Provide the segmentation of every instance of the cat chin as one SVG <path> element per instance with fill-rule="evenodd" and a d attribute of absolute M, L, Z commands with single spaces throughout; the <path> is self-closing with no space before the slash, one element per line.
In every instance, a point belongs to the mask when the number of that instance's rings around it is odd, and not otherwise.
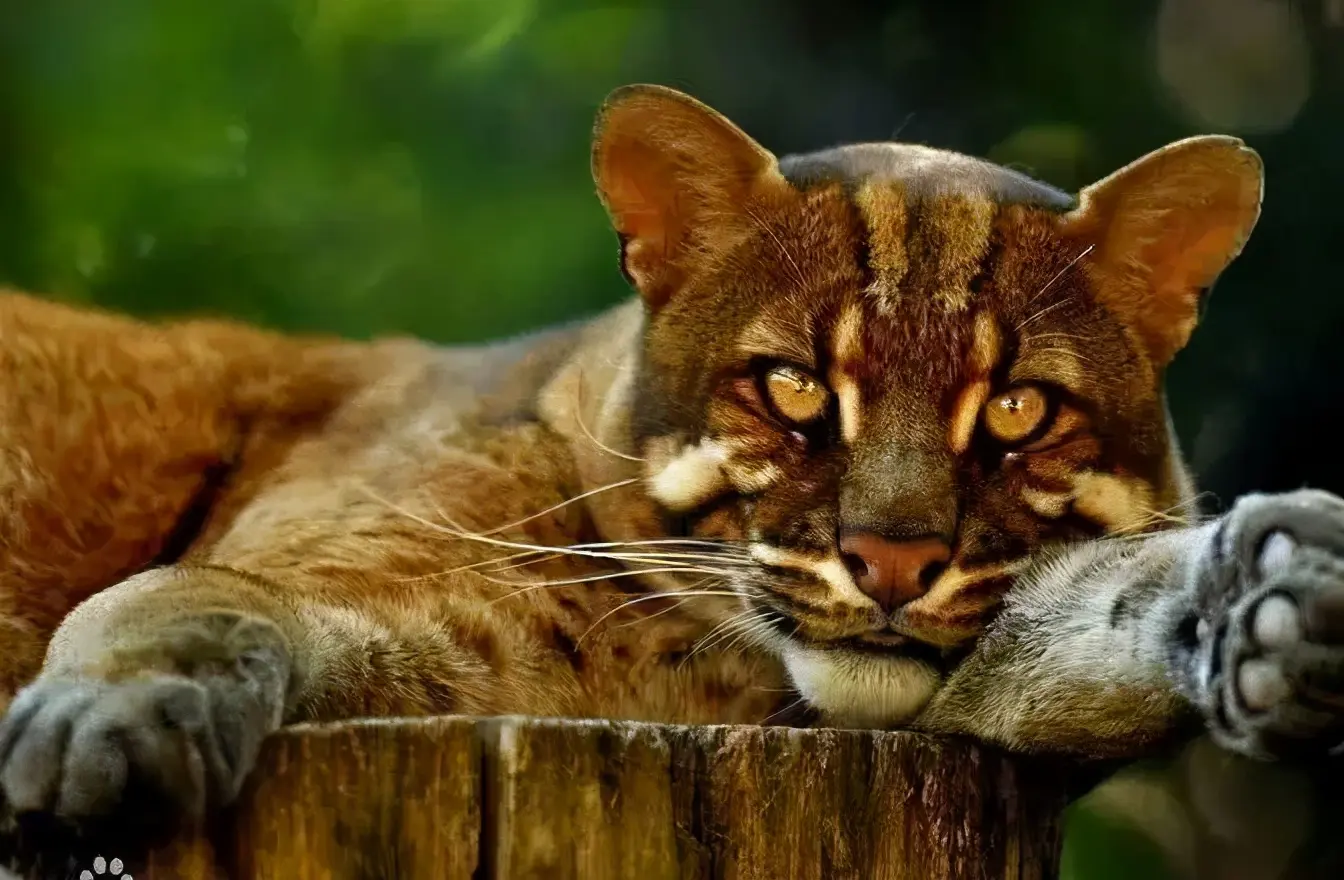
<path fill-rule="evenodd" d="M 865 728 L 888 728 L 906 723 L 913 719 L 933 695 L 940 683 L 940 674 L 927 663 L 910 657 L 861 654 L 839 650 L 826 650 L 795 644 L 788 644 L 782 647 L 782 659 L 799 694 L 826 717 L 827 723 L 842 727 Z"/>

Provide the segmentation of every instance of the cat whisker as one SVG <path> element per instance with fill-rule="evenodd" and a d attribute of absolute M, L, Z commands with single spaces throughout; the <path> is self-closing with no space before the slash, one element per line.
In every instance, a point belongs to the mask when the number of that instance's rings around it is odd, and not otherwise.
<path fill-rule="evenodd" d="M 1201 499 L 1211 497 L 1211 493 L 1201 493 L 1190 500 L 1179 502 L 1163 510 L 1151 510 L 1147 511 L 1144 518 L 1134 525 L 1120 530 L 1121 533 L 1138 528 L 1146 528 L 1151 525 L 1160 522 L 1172 523 L 1183 527 L 1191 525 L 1199 519 L 1198 506 Z M 1193 515 L 1186 515 L 1182 513 L 1173 513 L 1192 507 L 1195 511 Z"/>
<path fill-rule="evenodd" d="M 1075 350 L 1055 347 L 1047 348 L 1035 349 L 1034 353 L 1039 354 L 1056 353 L 1065 355 L 1095 366 L 1097 362 L 1092 358 L 1087 356 Z"/>
<path fill-rule="evenodd" d="M 756 622 L 742 631 L 725 646 L 724 651 L 731 652 L 737 648 L 739 644 L 744 644 L 749 647 L 754 646 L 758 647 L 762 645 L 762 636 L 769 632 L 772 625 L 770 620 L 761 615 Z"/>
<path fill-rule="evenodd" d="M 1058 272 L 1035 294 L 1025 304 L 1030 305 L 1042 296 L 1067 273 L 1082 259 L 1094 250 L 1095 244 L 1089 244 L 1082 252 L 1075 257 Z M 1019 329 L 1028 322 L 1023 322 L 1017 329 Z"/>
<path fill-rule="evenodd" d="M 806 703 L 806 697 L 799 697 L 772 713 L 759 722 L 760 726 L 768 726 L 771 721 L 778 716 L 783 715 L 793 710 Z"/>
<path fill-rule="evenodd" d="M 554 579 L 541 581 L 525 581 L 502 578 L 495 578 L 477 571 L 476 575 L 490 582 L 506 586 L 523 586 L 529 589 L 536 587 L 543 587 L 547 588 L 580 584 L 641 575 L 664 573 L 693 573 L 720 576 L 728 576 L 724 573 L 697 568 L 682 566 L 669 566 L 641 569 L 623 569 L 569 578 Z"/>
<path fill-rule="evenodd" d="M 773 241 L 782 255 L 788 262 L 792 268 L 795 278 L 800 285 L 800 289 L 807 289 L 809 286 L 800 266 L 784 243 L 771 227 L 767 224 L 754 212 L 750 208 L 746 208 L 746 213 L 762 231 L 766 233 Z"/>
<path fill-rule="evenodd" d="M 1048 332 L 1037 333 L 1022 339 L 1021 344 L 1025 346 L 1040 340 L 1051 338 L 1056 338 L 1076 341 L 1084 345 L 1092 344 L 1093 339 L 1077 334 L 1054 331 L 1046 331 Z"/>
<path fill-rule="evenodd" d="M 580 371 L 578 376 L 577 405 L 574 413 L 575 419 L 580 429 L 585 436 L 597 449 L 615 457 L 635 463 L 644 463 L 648 459 L 621 452 L 611 447 L 596 438 L 585 423 L 582 415 L 586 397 L 585 373 Z"/>
<path fill-rule="evenodd" d="M 408 518 L 434 531 L 456 538 L 507 549 L 621 561 L 656 562 L 662 557 L 655 553 L 624 553 L 539 545 L 501 539 L 464 530 L 441 509 L 437 511 L 447 525 L 437 523 L 379 496 L 370 489 L 363 487 L 364 491 L 373 499 Z M 745 554 L 739 561 L 725 554 L 721 556 L 715 555 L 712 561 L 747 565 Z"/>
<path fill-rule="evenodd" d="M 1101 537 L 1105 541 L 1142 541 L 1154 536 L 1151 527 L 1160 523 L 1168 523 L 1183 528 L 1198 524 L 1203 518 L 1197 513 L 1191 516 L 1173 514 L 1173 512 L 1197 503 L 1197 498 L 1189 502 L 1182 502 L 1163 510 L 1154 510 L 1146 512 L 1142 518 L 1121 527 L 1114 532 Z"/>
<path fill-rule="evenodd" d="M 745 609 L 721 621 L 695 642 L 684 660 L 682 665 L 702 649 L 704 645 L 721 631 L 733 626 L 735 622 L 751 615 L 751 609 Z"/>
<path fill-rule="evenodd" d="M 755 610 L 748 608 L 722 622 L 695 643 L 682 662 L 681 667 L 698 655 L 710 650 L 728 638 L 740 632 L 742 627 L 756 620 L 757 614 Z"/>
<path fill-rule="evenodd" d="M 402 576 L 394 579 L 398 582 L 410 582 L 435 580 L 455 574 L 498 565 L 495 571 L 504 571 L 537 563 L 545 559 L 535 559 L 504 565 L 510 561 L 528 557 L 537 557 L 542 555 L 542 551 L 536 550 L 528 550 L 465 564 L 436 572 Z M 559 554 L 549 554 L 549 559 L 558 558 Z"/>
<path fill-rule="evenodd" d="M 674 604 L 653 614 L 614 626 L 613 629 L 619 629 L 658 617 L 669 612 L 679 609 L 687 599 L 677 599 Z M 713 578 L 706 578 L 692 584 L 686 589 L 689 593 L 697 590 L 713 580 Z M 611 614 L 620 610 L 621 606 L 606 614 L 593 624 L 595 626 Z M 680 593 L 670 593 L 668 594 L 658 594 L 669 599 L 675 598 Z M 737 595 L 728 591 L 723 591 L 727 595 Z"/>
<path fill-rule="evenodd" d="M 531 583 L 521 587 L 518 582 L 500 581 L 501 585 L 514 587 L 518 588 L 503 596 L 490 600 L 486 605 L 493 605 L 534 591 L 572 585 L 568 583 L 558 581 L 552 582 L 544 581 Z M 680 596 L 688 592 L 683 590 L 647 593 L 634 591 L 625 591 L 624 595 L 646 595 L 665 598 Z M 613 581 L 623 577 L 632 577 L 640 572 L 611 572 L 591 580 L 608 580 Z M 688 573 L 697 573 L 692 570 Z"/>
<path fill-rule="evenodd" d="M 1055 303 L 1040 310 L 1019 324 L 1014 328 L 1015 332 L 1020 332 L 1024 327 L 1054 310 L 1071 304 L 1071 301 L 1066 298 Z"/>
<path fill-rule="evenodd" d="M 643 546 L 680 545 L 698 546 L 722 550 L 726 548 L 727 552 L 716 554 L 704 554 L 698 557 L 706 561 L 747 566 L 751 562 L 744 549 L 722 542 L 670 538 L 662 539 L 610 542 L 593 542 L 569 545 L 560 548 L 532 549 L 465 564 L 436 572 L 396 578 L 397 582 L 409 582 L 438 579 L 459 573 L 479 569 L 486 569 L 498 573 L 554 560 L 562 557 L 564 549 L 595 549 Z M 636 560 L 642 562 L 664 558 L 689 559 L 675 554 L 648 554 L 648 558 Z"/>
<path fill-rule="evenodd" d="M 657 599 L 677 599 L 676 603 L 654 614 L 618 626 L 617 628 L 647 621 L 677 609 L 686 601 L 693 598 L 718 597 L 723 598 L 736 598 L 738 594 L 730 590 L 687 590 L 674 593 L 652 593 L 626 601 L 602 615 L 576 640 L 575 644 L 579 645 L 600 625 L 610 617 L 634 605 Z"/>
<path fill-rule="evenodd" d="M 627 486 L 639 482 L 639 478 L 629 478 L 587 491 L 565 501 L 552 506 L 531 515 L 515 521 L 486 530 L 474 533 L 478 536 L 486 536 L 496 534 L 520 526 L 598 494 Z"/>

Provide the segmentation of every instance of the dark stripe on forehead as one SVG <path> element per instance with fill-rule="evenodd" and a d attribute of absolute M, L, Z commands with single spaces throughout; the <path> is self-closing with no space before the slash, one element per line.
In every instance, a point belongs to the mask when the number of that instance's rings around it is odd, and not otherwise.
<path fill-rule="evenodd" d="M 971 304 L 971 280 L 983 271 L 982 261 L 989 250 L 997 205 L 986 198 L 960 195 L 923 197 L 918 203 L 917 222 L 910 222 L 907 249 L 910 267 L 905 287 L 938 302 L 948 309 L 959 311 Z"/>
<path fill-rule="evenodd" d="M 996 268 L 1005 249 L 1005 244 L 1001 221 L 1004 215 L 1001 209 L 996 209 L 988 235 L 988 239 L 980 257 L 977 268 L 968 283 L 968 289 L 973 300 L 977 299 L 993 279 Z"/>
<path fill-rule="evenodd" d="M 900 181 L 878 180 L 866 182 L 855 192 L 854 200 L 868 230 L 869 261 L 875 278 L 869 292 L 892 306 L 909 297 L 933 302 L 954 312 L 966 308 L 973 298 L 973 281 L 990 273 L 985 260 L 996 252 L 992 246 L 998 205 L 989 198 L 956 193 L 944 195 L 912 195 Z"/>
<path fill-rule="evenodd" d="M 865 221 L 862 211 L 854 199 L 854 193 L 850 192 L 850 204 L 857 216 L 856 228 L 864 230 L 863 234 L 854 235 L 855 249 L 855 260 L 861 279 L 859 288 L 865 290 L 870 288 L 878 276 L 878 271 L 874 264 L 874 258 L 871 235 L 866 232 Z"/>
<path fill-rule="evenodd" d="M 881 299 L 893 304 L 897 301 L 908 268 L 907 249 L 907 232 L 909 220 L 909 209 L 903 188 L 897 182 L 865 183 L 854 192 L 853 199 L 867 233 L 866 250 L 868 254 L 868 266 L 871 277 L 867 289 Z"/>

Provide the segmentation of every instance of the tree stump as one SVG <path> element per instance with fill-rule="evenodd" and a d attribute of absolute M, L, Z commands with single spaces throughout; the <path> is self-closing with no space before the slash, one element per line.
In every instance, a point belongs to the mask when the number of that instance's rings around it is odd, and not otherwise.
<path fill-rule="evenodd" d="M 335 880 L 339 878 L 603 880 L 941 880 L 1029 880 L 1056 877 L 1068 783 L 1065 769 L 1005 756 L 979 745 L 903 733 L 722 726 L 698 727 L 509 717 L 494 719 L 444 718 L 364 721 L 288 728 L 268 740 L 253 779 L 236 808 L 208 832 L 172 842 L 142 858 L 111 851 L 99 852 L 106 862 L 118 857 L 136 880 Z M 85 865 L 66 863 L 64 876 L 76 876 Z"/>

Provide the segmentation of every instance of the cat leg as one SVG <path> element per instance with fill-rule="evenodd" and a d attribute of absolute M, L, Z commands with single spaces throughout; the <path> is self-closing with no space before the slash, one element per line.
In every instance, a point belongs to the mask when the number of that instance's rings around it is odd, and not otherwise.
<path fill-rule="evenodd" d="M 17 695 L 0 724 L 0 798 L 18 812 L 54 815 L 91 831 L 106 830 L 130 815 L 152 835 L 207 816 L 233 800 L 253 765 L 263 739 L 283 724 L 310 717 L 314 709 L 341 707 L 324 717 L 390 716 L 442 711 L 482 714 L 521 704 L 519 694 L 537 689 L 539 671 L 523 656 L 510 656 L 510 681 L 491 655 L 505 639 L 460 639 L 416 610 L 383 627 L 372 607 L 353 594 L 333 596 L 320 581 L 277 582 L 222 566 L 185 564 L 149 570 L 95 594 L 69 613 L 53 637 L 40 675 Z"/>
<path fill-rule="evenodd" d="M 14 813 L 48 813 L 75 820 L 114 815 L 128 807 L 140 825 L 169 828 L 182 819 L 195 820 L 234 799 L 252 766 L 264 737 L 279 726 L 307 665 L 300 651 L 302 626 L 281 592 L 267 581 L 223 568 L 182 566 L 148 570 L 95 595 L 72 611 L 53 637 L 41 675 L 17 695 L 0 725 L 0 791 Z"/>
<path fill-rule="evenodd" d="M 1035 566 L 1009 598 L 1000 616 L 916 722 L 922 729 L 969 734 L 1016 749 L 1120 757 L 1142 754 L 1158 743 L 1202 722 L 1225 747 L 1256 758 L 1326 751 L 1344 739 L 1344 501 L 1326 492 L 1305 491 L 1243 497 L 1225 516 L 1199 526 L 1159 533 L 1140 540 L 1105 540 L 1076 546 Z"/>
<path fill-rule="evenodd" d="M 1120 758 L 1141 754 L 1169 737 L 1185 723 L 1197 723 L 1192 707 L 1179 695 L 1167 672 L 1169 646 L 1175 620 L 1194 600 L 1185 584 L 1181 561 L 1197 553 L 1199 545 L 1211 528 L 1200 527 L 1166 531 L 1141 540 L 1104 540 L 1073 545 L 1035 562 L 1007 595 L 1002 610 L 917 719 L 915 727 L 932 732 L 973 736 L 1018 751 L 1064 752 L 1092 757 Z"/>

